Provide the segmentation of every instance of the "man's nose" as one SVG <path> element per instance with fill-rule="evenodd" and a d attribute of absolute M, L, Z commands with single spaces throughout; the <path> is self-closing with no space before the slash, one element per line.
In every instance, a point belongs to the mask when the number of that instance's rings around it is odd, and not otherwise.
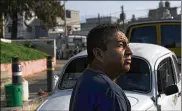
<path fill-rule="evenodd" d="M 128 46 L 127 46 L 125 51 L 125 55 L 131 56 L 132 55 L 133 55 L 131 48 Z"/>

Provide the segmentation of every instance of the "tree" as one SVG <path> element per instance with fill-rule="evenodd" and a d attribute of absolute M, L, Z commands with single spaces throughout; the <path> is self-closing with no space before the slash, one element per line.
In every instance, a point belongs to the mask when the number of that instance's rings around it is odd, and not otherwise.
<path fill-rule="evenodd" d="M 54 27 L 56 24 L 57 26 L 57 17 L 62 17 L 60 18 L 64 20 L 64 13 L 63 4 L 62 6 L 59 4 L 61 3 L 56 0 L 35 0 L 35 2 L 31 5 L 33 10 L 38 18 L 42 21 L 41 22 L 45 27 L 47 29 Z"/>
<path fill-rule="evenodd" d="M 5 38 L 5 18 L 4 13 L 2 13 L 0 14 L 1 16 L 1 26 L 0 35 L 1 33 L 0 38 Z"/>
<path fill-rule="evenodd" d="M 0 25 L 1 27 L 0 38 L 5 38 L 5 26 L 6 22 L 7 18 L 6 20 L 7 16 L 5 12 L 6 7 L 6 3 L 5 5 L 4 0 L 1 0 L 0 3 L 0 13 L 1 21 Z"/>
<path fill-rule="evenodd" d="M 4 0 L 2 1 L 0 6 L 4 6 L 0 8 L 2 9 L 1 13 L 3 13 L 6 15 L 10 16 L 10 17 L 12 20 L 12 28 L 11 39 L 17 39 L 18 20 L 18 15 L 25 16 L 25 19 L 28 19 L 32 17 L 32 11 L 35 12 L 36 16 L 39 18 L 46 28 L 54 27 L 57 23 L 56 21 L 56 17 L 61 17 L 63 20 L 64 16 L 63 6 L 60 6 L 60 3 L 55 0 Z"/>

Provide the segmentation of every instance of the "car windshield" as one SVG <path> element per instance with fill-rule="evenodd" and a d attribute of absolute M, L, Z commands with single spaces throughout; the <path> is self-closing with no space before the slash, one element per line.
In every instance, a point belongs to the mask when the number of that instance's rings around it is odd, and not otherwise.
<path fill-rule="evenodd" d="M 179 25 L 161 25 L 161 42 L 162 46 L 169 48 L 180 48 L 181 46 L 181 24 L 177 24 Z"/>
<path fill-rule="evenodd" d="M 138 58 L 134 58 L 133 56 L 132 61 L 131 68 L 129 72 L 125 74 L 122 75 L 118 80 L 118 84 L 123 90 L 136 91 L 146 92 L 150 90 L 150 76 L 149 65 L 143 60 Z M 87 66 L 86 57 L 80 57 L 82 58 L 77 58 L 73 60 L 68 64 L 66 68 L 63 76 L 59 85 L 59 87 L 61 90 L 68 89 L 72 89 L 74 86 L 76 82 L 81 75 L 83 71 L 84 71 Z"/>
<path fill-rule="evenodd" d="M 156 26 L 146 26 L 144 27 L 138 27 L 133 29 L 131 33 L 131 37 L 130 42 L 136 43 L 134 42 L 147 43 L 151 43 L 156 44 L 157 43 L 157 39 Z"/>

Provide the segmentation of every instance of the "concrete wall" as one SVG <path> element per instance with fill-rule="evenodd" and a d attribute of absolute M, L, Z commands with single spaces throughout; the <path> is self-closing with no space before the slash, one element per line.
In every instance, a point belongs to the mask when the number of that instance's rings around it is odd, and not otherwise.
<path fill-rule="evenodd" d="M 42 60 L 26 61 L 22 61 L 21 63 L 22 69 L 22 76 L 24 77 L 32 74 L 41 72 L 42 71 L 46 70 L 46 59 L 42 59 Z M 8 72 L 8 76 L 11 77 L 12 75 L 12 67 L 11 65 L 13 64 L 9 63 L 7 64 L 1 64 L 1 72 Z"/>
<path fill-rule="evenodd" d="M 23 77 L 30 76 L 30 75 L 44 71 L 47 69 L 47 62 L 46 58 L 38 60 L 23 61 L 21 62 L 22 70 L 22 75 Z M 8 73 L 8 77 L 10 77 L 11 79 L 12 73 L 12 64 L 10 63 L 6 63 L 8 64 L 1 64 L 1 72 L 6 72 Z M 54 56 L 54 67 L 56 64 L 56 59 Z M 5 76 L 4 74 L 3 76 Z"/>

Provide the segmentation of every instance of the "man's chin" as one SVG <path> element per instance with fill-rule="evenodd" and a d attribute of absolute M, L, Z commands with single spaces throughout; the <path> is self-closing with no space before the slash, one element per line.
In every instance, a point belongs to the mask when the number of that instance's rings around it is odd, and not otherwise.
<path fill-rule="evenodd" d="M 123 73 L 127 73 L 130 69 L 130 65 L 125 65 L 123 69 Z"/>

